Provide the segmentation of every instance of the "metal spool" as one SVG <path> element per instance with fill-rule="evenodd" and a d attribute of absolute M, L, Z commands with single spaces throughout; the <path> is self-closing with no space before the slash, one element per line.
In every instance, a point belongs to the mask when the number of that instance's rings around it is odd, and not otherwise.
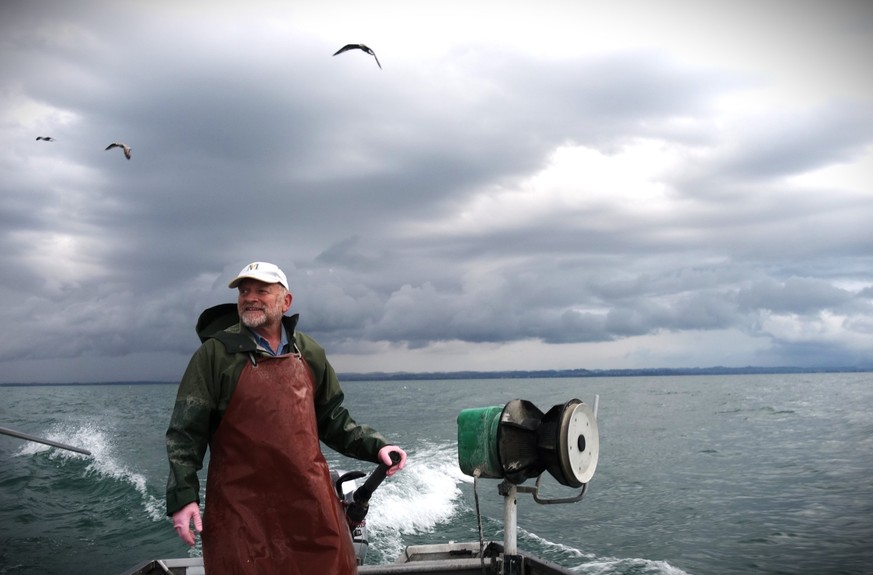
<path fill-rule="evenodd" d="M 538 447 L 546 464 L 546 469 L 561 484 L 576 488 L 588 482 L 593 477 L 599 457 L 599 436 L 596 419 L 593 412 L 588 406 L 577 399 L 572 399 L 562 406 L 556 405 L 547 412 L 538 430 Z"/>
<path fill-rule="evenodd" d="M 529 478 L 537 477 L 547 470 L 560 484 L 579 488 L 593 477 L 599 455 L 599 437 L 595 415 L 587 405 L 576 399 L 554 406 L 545 414 L 529 401 L 516 399 L 503 406 L 463 410 L 458 418 L 458 454 L 460 469 L 467 475 L 489 478 L 504 478 L 512 484 L 520 484 Z"/>

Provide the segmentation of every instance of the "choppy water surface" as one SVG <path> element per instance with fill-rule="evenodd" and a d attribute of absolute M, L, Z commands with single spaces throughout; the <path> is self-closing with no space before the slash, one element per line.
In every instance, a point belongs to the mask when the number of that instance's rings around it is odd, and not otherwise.
<path fill-rule="evenodd" d="M 543 410 L 575 397 L 590 403 L 599 395 L 600 461 L 587 498 L 577 504 L 541 506 L 522 493 L 518 498 L 519 547 L 585 574 L 623 574 L 870 573 L 873 557 L 873 373 L 851 374 L 375 382 L 346 382 L 347 405 L 358 420 L 373 425 L 411 454 L 407 469 L 387 481 L 371 500 L 369 563 L 391 562 L 404 546 L 415 543 L 475 540 L 478 535 L 472 479 L 463 475 L 457 467 L 456 418 L 461 409 L 501 405 L 514 398 L 528 399 Z M 166 471 L 163 435 L 176 391 L 174 385 L 117 385 L 113 386 L 0 387 L 0 425 L 92 450 L 93 458 L 0 435 L 0 574 L 119 573 L 141 560 L 189 554 L 162 513 Z M 495 480 L 482 480 L 478 489 L 485 538 L 502 540 L 502 503 Z M 371 466 L 329 453 L 328 460 L 337 467 L 369 471 Z M 546 479 L 548 495 L 565 496 L 575 493 Z"/>

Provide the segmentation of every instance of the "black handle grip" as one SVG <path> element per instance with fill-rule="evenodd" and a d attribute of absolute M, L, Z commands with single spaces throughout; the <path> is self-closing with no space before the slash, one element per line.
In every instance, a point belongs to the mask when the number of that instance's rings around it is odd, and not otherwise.
<path fill-rule="evenodd" d="M 348 520 L 354 524 L 358 524 L 363 521 L 368 511 L 369 500 L 377 487 L 384 481 L 388 470 L 399 462 L 401 458 L 397 452 L 389 453 L 392 463 L 391 467 L 380 462 L 377 467 L 367 479 L 362 486 L 355 490 L 353 497 L 353 501 L 346 509 L 346 513 Z"/>
<path fill-rule="evenodd" d="M 389 453 L 392 463 L 390 467 L 381 462 L 360 488 L 354 492 L 354 500 L 360 503 L 364 503 L 368 502 L 374 491 L 385 479 L 388 469 L 400 462 L 400 455 L 396 452 Z"/>

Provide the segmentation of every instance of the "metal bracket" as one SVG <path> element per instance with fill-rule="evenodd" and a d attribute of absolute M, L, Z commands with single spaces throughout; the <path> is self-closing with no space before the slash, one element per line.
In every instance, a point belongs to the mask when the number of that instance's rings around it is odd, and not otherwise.
<path fill-rule="evenodd" d="M 587 491 L 588 483 L 583 484 L 580 492 L 576 496 L 565 498 L 557 498 L 549 499 L 539 497 L 539 492 L 541 480 L 543 475 L 542 474 L 537 477 L 536 485 L 533 487 L 521 486 L 517 486 L 517 491 L 532 494 L 534 501 L 541 505 L 555 504 L 574 503 L 580 501 L 585 495 Z"/>

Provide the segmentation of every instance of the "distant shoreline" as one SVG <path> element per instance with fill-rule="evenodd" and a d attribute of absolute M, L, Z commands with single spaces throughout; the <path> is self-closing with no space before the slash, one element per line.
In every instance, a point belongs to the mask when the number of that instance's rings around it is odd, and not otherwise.
<path fill-rule="evenodd" d="M 757 367 L 751 366 L 735 368 L 717 366 L 701 368 L 660 368 L 591 370 L 587 369 L 545 370 L 522 371 L 518 370 L 481 372 L 477 371 L 433 372 L 396 372 L 342 373 L 338 374 L 340 381 L 390 381 L 437 380 L 507 379 L 564 378 L 617 377 L 662 376 L 727 375 L 772 374 L 837 373 L 862 373 L 873 372 L 873 366 L 865 367 Z M 179 381 L 110 381 L 106 382 L 26 383 L 0 383 L 0 387 L 45 386 L 121 385 L 175 385 Z"/>

